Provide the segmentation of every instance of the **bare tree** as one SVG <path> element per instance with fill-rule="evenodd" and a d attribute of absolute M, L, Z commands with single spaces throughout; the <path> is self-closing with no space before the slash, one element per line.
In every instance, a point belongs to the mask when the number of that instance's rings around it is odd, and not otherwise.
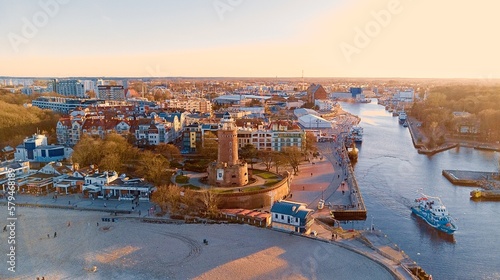
<path fill-rule="evenodd" d="M 265 150 L 261 150 L 263 151 L 258 151 L 258 154 L 257 154 L 261 161 L 265 166 L 266 167 L 266 171 L 269 171 L 271 168 L 272 167 L 274 158 L 273 157 L 273 151 Z"/>
<path fill-rule="evenodd" d="M 276 173 L 279 173 L 279 167 L 281 167 L 287 164 L 287 160 L 284 154 L 280 152 L 275 151 L 273 152 L 272 153 L 272 157 L 274 165 L 276 169 Z"/>
<path fill-rule="evenodd" d="M 204 191 L 202 195 L 202 200 L 204 208 L 204 210 L 207 216 L 212 218 L 217 216 L 218 210 L 218 206 L 220 199 L 217 193 L 212 189 L 207 189 L 209 190 Z"/>
<path fill-rule="evenodd" d="M 252 144 L 246 144 L 241 150 L 240 156 L 248 162 L 250 162 L 251 166 L 252 170 L 253 168 L 254 159 L 257 157 L 257 151 L 256 147 Z"/>
<path fill-rule="evenodd" d="M 294 146 L 290 147 L 286 147 L 284 150 L 284 154 L 286 157 L 287 163 L 293 168 L 294 174 L 296 176 L 298 171 L 299 173 L 299 167 L 301 159 L 301 153 L 298 147 Z"/>
<path fill-rule="evenodd" d="M 163 212 L 168 212 L 172 214 L 178 214 L 180 201 L 181 201 L 180 190 L 177 186 L 173 185 L 163 185 L 159 187 L 155 191 L 152 196 L 152 201 L 159 205 Z"/>

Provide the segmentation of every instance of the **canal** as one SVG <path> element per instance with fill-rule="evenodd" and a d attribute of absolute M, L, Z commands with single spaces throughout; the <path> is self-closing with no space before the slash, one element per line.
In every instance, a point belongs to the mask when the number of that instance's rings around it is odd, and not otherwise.
<path fill-rule="evenodd" d="M 469 199 L 469 193 L 473 188 L 454 186 L 441 175 L 442 169 L 458 169 L 480 171 L 498 171 L 499 152 L 475 150 L 471 148 L 457 148 L 431 156 L 421 155 L 414 149 L 409 131 L 398 123 L 398 119 L 389 113 L 373 99 L 372 103 L 340 103 L 345 110 L 362 118 L 360 124 L 364 129 L 363 143 L 359 147 L 359 158 L 354 168 L 357 179 L 368 210 L 368 219 L 363 222 L 355 222 L 344 227 L 369 228 L 373 220 L 374 228 L 381 230 L 408 255 L 436 279 L 500 279 L 500 202 L 474 202 Z M 437 231 L 411 213 L 410 206 L 420 188 L 424 193 L 433 196 L 439 196 L 452 216 L 457 220 L 458 231 L 452 236 Z"/>

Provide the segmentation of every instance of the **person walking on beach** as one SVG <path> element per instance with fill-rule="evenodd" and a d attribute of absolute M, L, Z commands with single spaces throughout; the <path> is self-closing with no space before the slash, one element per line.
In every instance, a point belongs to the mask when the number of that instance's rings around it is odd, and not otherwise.
<path fill-rule="evenodd" d="M 50 235 L 48 233 L 47 235 L 48 239 L 50 239 Z"/>
<path fill-rule="evenodd" d="M 57 236 L 57 233 L 55 231 L 54 233 L 54 238 L 58 237 Z"/>

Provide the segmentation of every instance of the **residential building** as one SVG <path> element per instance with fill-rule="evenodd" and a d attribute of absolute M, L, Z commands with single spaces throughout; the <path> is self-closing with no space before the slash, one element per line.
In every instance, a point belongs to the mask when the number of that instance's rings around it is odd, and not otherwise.
<path fill-rule="evenodd" d="M 85 97 L 85 93 L 84 84 L 77 80 L 69 79 L 71 80 L 59 80 L 61 81 L 56 80 L 55 83 L 55 89 L 54 91 L 59 94 L 66 96 L 71 96 L 83 98 Z"/>
<path fill-rule="evenodd" d="M 121 85 L 101 85 L 97 86 L 97 96 L 99 99 L 108 100 L 114 100 L 118 101 L 125 100 L 125 90 L 123 86 Z"/>
<path fill-rule="evenodd" d="M 202 126 L 197 123 L 193 123 L 184 127 L 184 130 L 182 136 L 182 152 L 185 153 L 192 153 L 196 152 L 196 150 L 198 143 L 201 143 L 202 139 L 202 132 L 201 127 Z"/>
<path fill-rule="evenodd" d="M 249 127 L 239 128 L 238 133 L 238 146 L 241 150 L 245 145 L 250 144 L 254 145 L 257 150 L 264 150 L 281 151 L 285 147 L 296 147 L 300 149 L 302 148 L 305 141 L 305 132 L 295 123 L 291 121 L 275 121 L 266 127 L 262 125 L 255 129 Z"/>
<path fill-rule="evenodd" d="M 294 202 L 292 201 L 281 200 L 273 204 L 270 211 L 271 213 L 271 224 L 272 228 L 291 232 L 295 232 L 308 234 L 310 232 L 310 228 L 314 220 L 313 220 L 312 216 L 313 210 L 307 208 L 305 203 Z"/>
<path fill-rule="evenodd" d="M 212 105 L 210 101 L 206 99 L 202 98 L 192 98 L 188 99 L 174 99 L 168 100 L 164 103 L 166 108 L 179 109 L 183 109 L 187 111 L 192 112 L 208 113 L 212 112 Z"/>

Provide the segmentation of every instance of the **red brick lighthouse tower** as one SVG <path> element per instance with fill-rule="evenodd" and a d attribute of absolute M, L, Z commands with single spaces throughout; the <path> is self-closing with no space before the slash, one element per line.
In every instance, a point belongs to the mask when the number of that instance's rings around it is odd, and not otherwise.
<path fill-rule="evenodd" d="M 218 161 L 211 163 L 208 167 L 208 180 L 211 185 L 224 187 L 237 186 L 242 186 L 248 183 L 248 170 L 247 163 L 241 162 L 238 158 L 238 150 L 237 127 L 234 120 L 229 113 L 226 112 L 220 122 L 218 133 Z"/>

